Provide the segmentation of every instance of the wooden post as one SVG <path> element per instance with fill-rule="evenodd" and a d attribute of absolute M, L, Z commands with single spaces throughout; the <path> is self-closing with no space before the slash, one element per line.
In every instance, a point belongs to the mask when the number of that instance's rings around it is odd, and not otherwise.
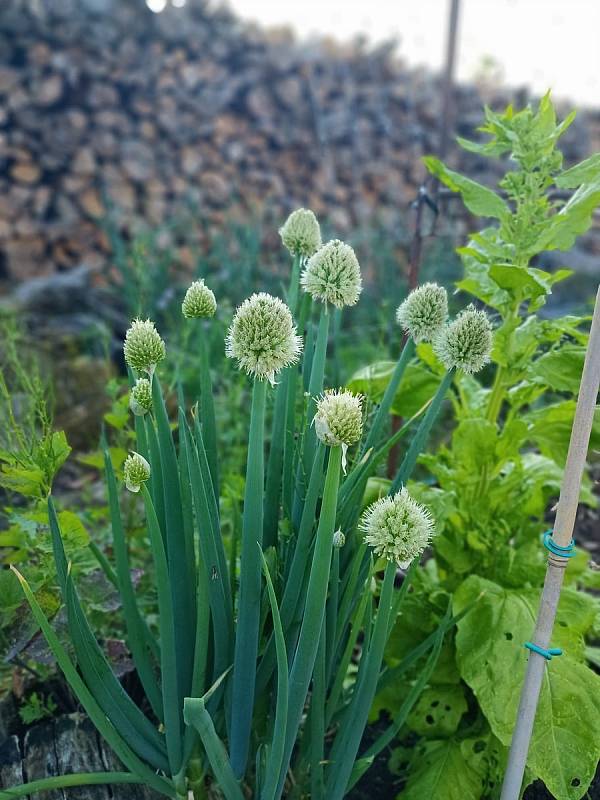
<path fill-rule="evenodd" d="M 554 544 L 562 548 L 567 548 L 571 541 L 578 503 L 600 381 L 600 290 L 599 286 L 595 307 L 570 442 L 558 507 L 552 537 Z M 524 773 L 546 661 L 545 657 L 535 652 L 530 653 L 501 795 L 501 800 L 518 800 Z M 545 651 L 549 646 L 565 570 L 569 559 L 550 552 L 534 635 L 532 642 Z"/>

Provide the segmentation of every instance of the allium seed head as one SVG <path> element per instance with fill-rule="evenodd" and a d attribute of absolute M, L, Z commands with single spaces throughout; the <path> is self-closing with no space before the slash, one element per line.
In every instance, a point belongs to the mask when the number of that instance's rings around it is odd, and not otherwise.
<path fill-rule="evenodd" d="M 318 438 L 325 444 L 332 447 L 341 446 L 342 450 L 342 465 L 345 472 L 346 460 L 346 454 L 348 447 L 358 442 L 362 434 L 362 397 L 346 390 L 327 390 L 317 401 L 317 408 L 314 420 L 315 430 Z"/>
<path fill-rule="evenodd" d="M 437 356 L 447 369 L 455 368 L 468 373 L 475 373 L 481 370 L 485 364 L 489 362 L 492 345 L 492 327 L 490 321 L 485 312 L 477 310 L 474 306 L 470 305 L 456 316 L 454 321 L 441 330 L 434 340 L 434 349 Z"/>
<path fill-rule="evenodd" d="M 333 548 L 342 548 L 345 544 L 346 539 L 344 534 L 341 530 L 337 530 L 333 536 Z"/>
<path fill-rule="evenodd" d="M 399 307 L 396 316 L 398 322 L 406 333 L 417 343 L 423 341 L 428 342 L 434 339 L 446 322 L 448 315 L 448 302 L 446 289 L 434 283 L 426 283 L 412 291 Z"/>
<path fill-rule="evenodd" d="M 290 310 L 281 300 L 266 293 L 258 293 L 245 300 L 235 313 L 226 341 L 226 354 L 238 361 L 239 366 L 252 376 L 261 380 L 267 379 L 273 382 L 276 374 L 285 367 L 297 361 L 302 348 L 302 340 L 297 334 Z"/>
<path fill-rule="evenodd" d="M 189 318 L 208 318 L 214 316 L 217 306 L 214 293 L 205 284 L 203 278 L 193 282 L 187 290 L 182 305 L 182 312 L 184 317 Z"/>
<path fill-rule="evenodd" d="M 313 212 L 304 208 L 300 208 L 291 213 L 279 231 L 283 244 L 292 255 L 299 255 L 303 257 L 310 257 L 321 245 L 321 236 L 319 223 Z"/>
<path fill-rule="evenodd" d="M 315 299 L 325 303 L 330 303 L 338 308 L 355 305 L 362 290 L 362 283 L 359 263 L 352 247 L 338 240 L 332 240 L 325 244 L 311 256 L 301 276 L 301 284 L 305 291 Z"/>
<path fill-rule="evenodd" d="M 151 410 L 152 406 L 152 388 L 150 380 L 146 378 L 139 378 L 131 389 L 130 394 L 129 406 L 132 412 L 137 416 L 142 416 Z"/>
<path fill-rule="evenodd" d="M 362 517 L 359 527 L 365 534 L 364 541 L 373 548 L 376 555 L 381 556 L 403 568 L 408 567 L 412 561 L 422 553 L 430 541 L 434 533 L 434 521 L 428 510 L 413 499 L 404 487 L 401 491 L 392 496 L 383 497 L 368 507 Z"/>
<path fill-rule="evenodd" d="M 124 355 L 126 363 L 134 370 L 147 372 L 152 375 L 158 362 L 164 359 L 166 354 L 165 345 L 153 322 L 149 319 L 145 320 L 135 319 L 126 334 L 124 345 Z"/>
<path fill-rule="evenodd" d="M 143 456 L 133 451 L 126 459 L 123 466 L 125 483 L 128 490 L 135 493 L 139 492 L 142 484 L 148 480 L 150 476 L 150 465 Z"/>

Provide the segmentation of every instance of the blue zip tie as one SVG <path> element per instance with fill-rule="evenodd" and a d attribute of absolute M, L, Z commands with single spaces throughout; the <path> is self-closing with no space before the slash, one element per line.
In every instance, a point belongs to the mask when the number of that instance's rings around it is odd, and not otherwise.
<path fill-rule="evenodd" d="M 543 544 L 551 553 L 557 556 L 568 559 L 573 557 L 576 555 L 575 548 L 575 542 L 572 538 L 568 546 L 564 547 L 557 545 L 552 538 L 553 530 L 547 530 L 543 536 Z"/>
<path fill-rule="evenodd" d="M 543 535 L 543 544 L 551 553 L 557 556 L 568 559 L 575 556 L 575 540 L 572 538 L 568 546 L 563 547 L 556 544 L 552 538 L 553 530 L 549 529 Z M 562 655 L 563 651 L 559 648 L 550 648 L 546 649 L 531 642 L 525 642 L 524 647 L 550 661 L 553 657 Z"/>
<path fill-rule="evenodd" d="M 559 656 L 563 654 L 563 651 L 559 648 L 553 648 L 545 649 L 531 642 L 526 642 L 524 645 L 525 648 L 540 655 L 549 661 L 555 656 Z"/>

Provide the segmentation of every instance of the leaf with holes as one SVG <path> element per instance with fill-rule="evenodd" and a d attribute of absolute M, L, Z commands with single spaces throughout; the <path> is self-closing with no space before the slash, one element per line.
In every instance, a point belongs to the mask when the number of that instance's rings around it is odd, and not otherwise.
<path fill-rule="evenodd" d="M 561 598 L 552 643 L 564 650 L 564 656 L 553 660 L 546 670 L 527 764 L 534 774 L 540 777 L 553 795 L 560 800 L 580 800 L 593 778 L 600 755 L 600 677 L 586 666 L 583 634 L 593 626 L 596 610 L 595 600 L 587 595 L 566 588 Z M 493 732 L 504 745 L 509 745 L 516 717 L 517 707 L 528 656 L 522 644 L 532 636 L 540 595 L 539 589 L 509 590 L 477 576 L 470 576 L 455 593 L 454 612 L 458 613 L 470 602 L 476 601 L 475 607 L 458 622 L 456 639 L 457 661 L 462 677 L 474 692 Z M 482 630 L 490 633 L 482 637 Z"/>
<path fill-rule="evenodd" d="M 432 686 L 424 691 L 408 719 L 408 725 L 415 733 L 428 738 L 434 738 L 442 736 L 449 736 L 456 732 L 462 716 L 467 709 L 467 704 L 463 684 L 442 684 Z"/>

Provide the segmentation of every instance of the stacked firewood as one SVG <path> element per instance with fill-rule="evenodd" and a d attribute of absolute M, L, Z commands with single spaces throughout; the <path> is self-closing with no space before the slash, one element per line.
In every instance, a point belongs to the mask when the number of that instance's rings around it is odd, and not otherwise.
<path fill-rule="evenodd" d="M 424 175 L 419 156 L 435 150 L 441 106 L 439 79 L 422 71 L 408 70 L 398 59 L 391 44 L 372 49 L 359 41 L 345 47 L 332 41 L 297 42 L 288 31 L 262 31 L 201 0 L 154 15 L 142 0 L 2 0 L 0 11 L 0 281 L 12 282 L 67 269 L 82 262 L 96 268 L 110 260 L 110 245 L 102 221 L 109 212 L 127 236 L 145 225 L 157 226 L 187 211 L 207 222 L 196 234 L 200 239 L 231 215 L 239 218 L 268 209 L 281 218 L 297 204 L 309 205 L 319 214 L 328 215 L 340 233 L 374 216 L 392 222 L 411 200 Z M 600 112 L 583 114 L 565 139 L 568 158 L 581 158 L 600 146 Z M 469 136 L 480 119 L 482 100 L 480 88 L 462 86 L 457 93 L 457 132 Z M 481 180 L 493 179 L 488 166 L 473 156 L 452 153 L 449 159 Z M 493 90 L 484 98 L 498 107 L 510 99 L 510 92 Z"/>

